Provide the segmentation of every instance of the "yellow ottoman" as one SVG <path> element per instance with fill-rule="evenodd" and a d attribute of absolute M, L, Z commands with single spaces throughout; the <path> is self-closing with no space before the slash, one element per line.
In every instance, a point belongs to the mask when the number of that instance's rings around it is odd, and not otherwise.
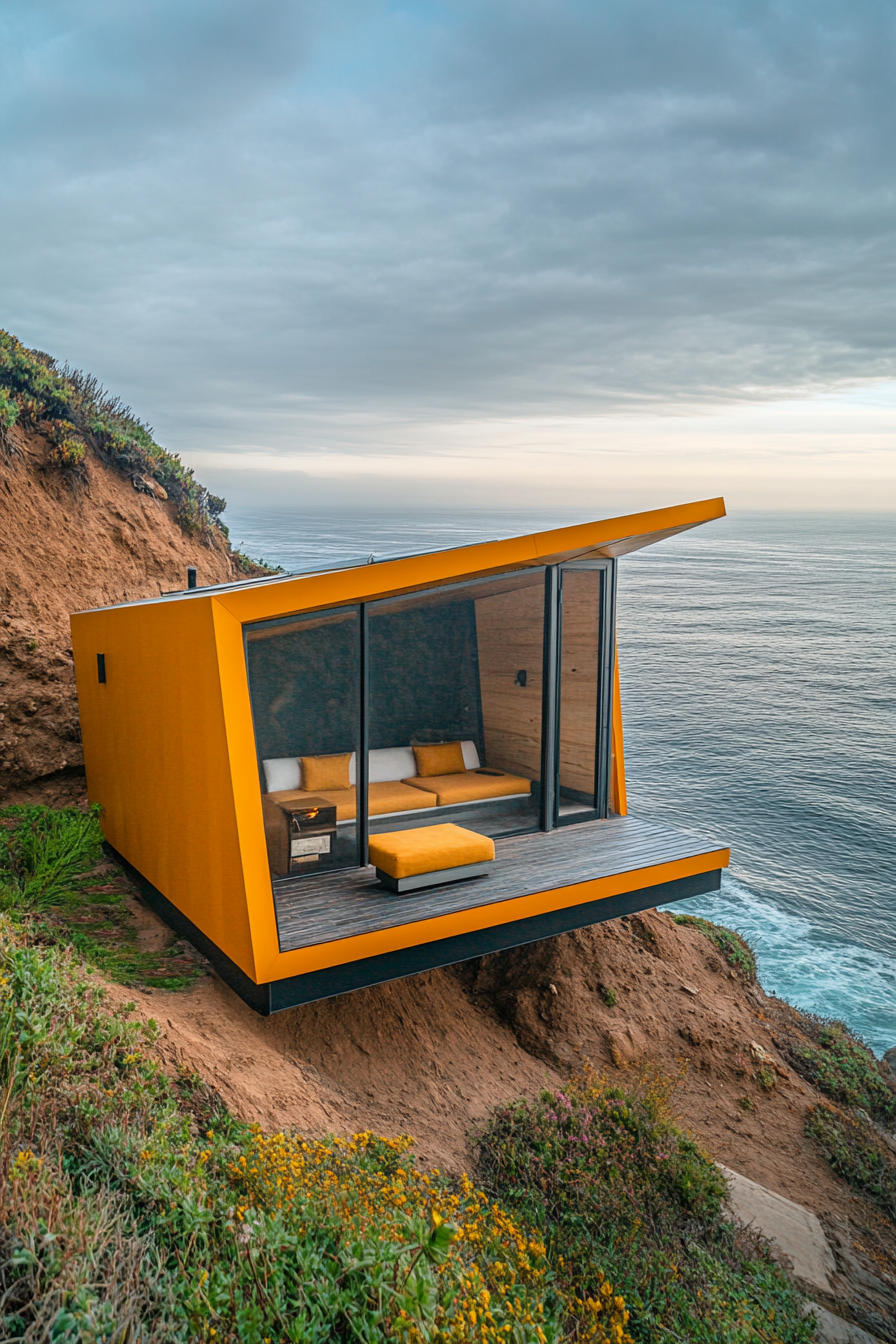
<path fill-rule="evenodd" d="M 408 892 L 427 887 L 485 875 L 495 855 L 493 839 L 452 824 L 440 824 L 373 835 L 369 841 L 369 859 L 383 885 L 396 892 Z"/>

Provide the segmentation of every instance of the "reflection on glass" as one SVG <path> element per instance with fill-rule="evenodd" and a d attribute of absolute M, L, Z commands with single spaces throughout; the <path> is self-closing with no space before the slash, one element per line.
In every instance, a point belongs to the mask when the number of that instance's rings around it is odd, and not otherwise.
<path fill-rule="evenodd" d="M 599 650 L 601 585 L 601 571 L 563 569 L 561 583 L 560 674 L 560 704 L 558 754 L 558 816 L 560 820 L 591 811 L 596 807 L 596 765 L 598 742 Z"/>
<path fill-rule="evenodd" d="M 539 568 L 377 603 L 369 606 L 369 808 L 371 833 L 450 821 L 484 834 L 497 835 L 536 829 L 539 821 L 544 603 L 544 571 Z"/>
<path fill-rule="evenodd" d="M 245 627 L 248 678 L 258 757 L 267 848 L 272 878 L 294 877 L 359 864 L 355 779 L 359 736 L 360 678 L 360 618 L 357 606 L 328 613 L 318 613 Z"/>

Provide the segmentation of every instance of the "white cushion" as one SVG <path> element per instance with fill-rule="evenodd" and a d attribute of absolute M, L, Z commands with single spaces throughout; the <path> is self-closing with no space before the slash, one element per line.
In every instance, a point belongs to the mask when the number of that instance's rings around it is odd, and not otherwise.
<path fill-rule="evenodd" d="M 412 746 L 389 748 L 369 751 L 368 764 L 369 783 L 392 782 L 417 775 L 416 760 Z M 263 765 L 268 792 L 303 789 L 300 760 L 295 757 L 270 759 L 263 761 Z M 470 739 L 460 743 L 466 769 L 477 769 L 481 764 L 475 743 Z M 352 752 L 349 765 L 349 782 L 353 787 L 356 782 L 356 753 Z"/>
<path fill-rule="evenodd" d="M 397 781 L 417 774 L 416 761 L 412 747 L 407 746 L 373 750 L 368 753 L 368 771 L 370 783 Z"/>
<path fill-rule="evenodd" d="M 268 792 L 301 789 L 301 769 L 298 757 L 278 758 L 263 761 L 263 765 Z"/>
<path fill-rule="evenodd" d="M 463 758 L 466 769 L 478 769 L 480 766 L 480 760 L 475 743 L 471 740 L 466 740 L 461 743 Z"/>

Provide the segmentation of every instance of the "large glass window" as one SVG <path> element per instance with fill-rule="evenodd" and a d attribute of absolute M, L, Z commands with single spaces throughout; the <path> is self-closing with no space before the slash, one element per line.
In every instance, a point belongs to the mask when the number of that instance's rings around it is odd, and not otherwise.
<path fill-rule="evenodd" d="M 356 791 L 357 755 L 360 745 L 360 608 L 353 607 L 246 626 L 245 638 L 249 688 L 255 731 L 267 847 L 272 879 L 283 879 L 339 867 L 355 866 L 360 862 Z"/>
<path fill-rule="evenodd" d="M 544 570 L 536 569 L 375 603 L 368 606 L 369 706 L 368 804 L 370 833 L 449 820 L 489 835 L 509 834 L 539 827 L 542 739 L 542 683 L 544 648 Z"/>
<path fill-rule="evenodd" d="M 246 626 L 245 645 L 268 856 L 273 880 L 286 880 L 361 863 L 366 834 L 452 821 L 490 836 L 504 836 L 606 815 L 612 657 L 613 564 L 593 562 L 523 570 L 369 603 Z"/>

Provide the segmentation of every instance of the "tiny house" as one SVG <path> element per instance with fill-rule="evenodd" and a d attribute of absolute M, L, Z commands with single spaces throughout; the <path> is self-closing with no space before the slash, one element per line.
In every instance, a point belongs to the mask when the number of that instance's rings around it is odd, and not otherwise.
<path fill-rule="evenodd" d="M 621 705 L 615 640 L 616 570 L 620 556 L 725 515 L 716 499 L 520 537 L 367 564 L 197 588 L 72 616 L 73 643 L 89 797 L 102 806 L 102 830 L 156 912 L 207 956 L 220 974 L 255 1010 L 266 1013 L 482 955 L 718 888 L 727 848 L 627 814 Z"/>

